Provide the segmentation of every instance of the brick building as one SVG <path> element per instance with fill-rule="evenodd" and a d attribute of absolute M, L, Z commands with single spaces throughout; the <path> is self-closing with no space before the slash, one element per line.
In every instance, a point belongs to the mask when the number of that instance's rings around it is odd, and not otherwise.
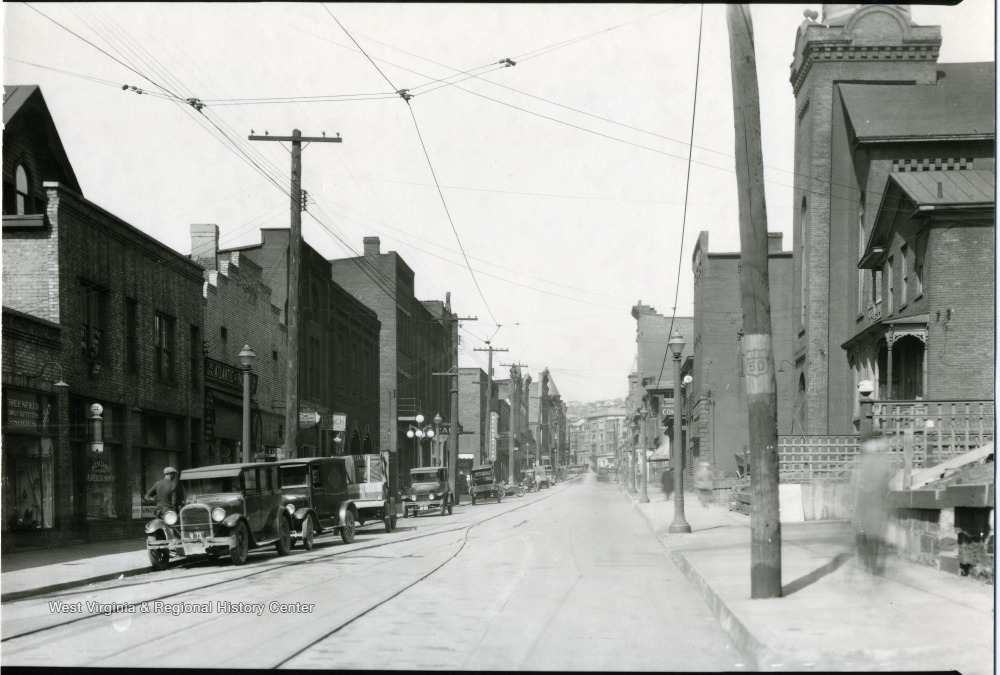
<path fill-rule="evenodd" d="M 299 413 L 317 413 L 328 421 L 333 413 L 346 414 L 346 431 L 335 432 L 324 423 L 300 424 L 296 437 L 296 449 L 284 448 L 285 456 L 300 457 L 381 452 L 385 437 L 380 435 L 379 416 L 380 322 L 377 314 L 332 278 L 331 264 L 303 240 L 300 253 L 299 362 Z M 262 244 L 220 251 L 220 255 L 230 256 L 238 254 L 260 268 L 263 284 L 271 290 L 271 302 L 279 308 L 280 322 L 287 326 L 287 308 L 289 230 L 283 228 L 261 229 Z M 281 379 L 288 375 L 279 362 L 274 377 Z M 276 435 L 264 431 L 265 444 L 278 441 Z M 281 359 L 280 351 L 276 360 L 273 349 L 270 354 L 272 361 Z"/>
<path fill-rule="evenodd" d="M 191 226 L 192 257 L 204 270 L 203 298 L 204 316 L 204 420 L 201 464 L 206 465 L 242 461 L 242 439 L 244 371 L 239 356 L 244 346 L 249 346 L 256 355 L 251 364 L 251 432 L 249 461 L 257 461 L 267 457 L 282 457 L 277 449 L 284 446 L 287 327 L 282 321 L 281 309 L 272 303 L 272 290 L 264 283 L 262 267 L 237 250 L 222 252 L 218 250 L 219 230 L 215 224 L 195 224 Z"/>
<path fill-rule="evenodd" d="M 710 252 L 708 231 L 701 231 L 693 252 L 694 299 L 692 380 L 684 389 L 686 428 L 691 454 L 687 467 L 692 469 L 698 460 L 710 461 L 714 470 L 734 474 L 737 468 L 736 455 L 743 455 L 749 440 L 749 423 L 745 377 L 743 371 L 742 313 L 740 286 L 740 252 Z M 782 251 L 782 234 L 770 232 L 768 240 L 769 279 L 773 359 L 776 367 L 778 433 L 791 433 L 798 424 L 793 418 L 796 401 L 793 344 L 796 321 L 794 299 L 794 269 L 791 251 Z"/>
<path fill-rule="evenodd" d="M 491 450 L 491 436 L 490 417 L 487 404 L 489 382 L 486 372 L 477 367 L 459 368 L 459 418 L 465 434 L 459 438 L 459 460 L 475 466 L 495 461 L 496 453 L 496 445 L 493 441 Z M 494 409 L 496 400 L 494 392 L 493 404 Z"/>
<path fill-rule="evenodd" d="M 365 237 L 363 256 L 329 261 L 333 280 L 374 312 L 381 324 L 378 358 L 379 427 L 384 449 L 390 452 L 390 490 L 396 491 L 398 478 L 419 463 L 430 466 L 433 449 L 430 441 L 407 439 L 406 432 L 420 414 L 427 424 L 438 414 L 444 422 L 450 422 L 451 413 L 450 392 L 453 378 L 432 376 L 457 366 L 457 323 L 450 307 L 450 300 L 424 302 L 417 299 L 414 290 L 414 272 L 396 252 L 381 253 L 379 237 Z"/>
<path fill-rule="evenodd" d="M 528 409 L 528 420 L 537 451 L 541 457 L 549 459 L 541 463 L 556 466 L 568 464 L 568 451 L 566 425 L 566 406 L 549 371 L 545 369 L 536 381 L 529 386 Z"/>
<path fill-rule="evenodd" d="M 520 471 L 530 465 L 528 459 L 532 450 L 533 439 L 530 432 L 529 421 L 529 402 L 526 394 L 530 389 L 531 375 L 522 376 L 521 366 L 513 365 L 509 369 L 509 378 L 494 380 L 497 391 L 498 400 L 506 404 L 507 412 L 507 435 L 505 443 L 498 443 L 497 471 L 499 475 L 508 478 L 513 476 L 514 480 L 520 480 Z M 511 441 L 513 441 L 513 452 L 511 452 Z"/>
<path fill-rule="evenodd" d="M 16 544 L 43 543 L 70 538 L 99 539 L 141 535 L 143 522 L 141 496 L 168 464 L 182 469 L 195 463 L 203 411 L 200 349 L 202 341 L 201 270 L 195 263 L 82 197 L 56 131 L 37 86 L 4 89 L 4 193 L 15 197 L 3 219 L 3 301 L 17 338 L 4 346 L 3 527 L 13 529 Z M 47 383 L 57 377 L 69 386 L 55 395 Z"/>
<path fill-rule="evenodd" d="M 665 434 L 672 444 L 674 420 L 673 411 L 675 386 L 673 357 L 668 345 L 671 329 L 681 335 L 685 343 L 681 356 L 682 363 L 692 356 L 696 348 L 693 317 L 666 317 L 657 313 L 654 308 L 640 303 L 632 307 L 632 315 L 636 322 L 637 353 L 634 376 L 630 374 L 630 389 L 626 413 L 631 421 L 644 403 L 648 413 L 642 422 L 645 426 L 645 436 L 641 430 L 632 433 L 637 448 L 645 437 L 647 454 L 660 446 L 660 438 Z M 688 439 L 683 435 L 682 444 L 688 448 Z"/>
<path fill-rule="evenodd" d="M 793 227 L 797 316 L 794 355 L 803 427 L 808 434 L 845 434 L 857 430 L 857 381 L 870 378 L 879 384 L 876 397 L 992 397 L 992 382 L 993 214 L 969 217 L 993 198 L 995 87 L 993 64 L 938 64 L 940 27 L 914 25 L 907 5 L 824 5 L 822 24 L 806 19 L 797 32 L 791 76 L 797 114 Z M 931 365 L 930 352 L 939 353 L 950 366 L 932 378 Z M 892 208 L 915 207 L 915 215 L 900 219 Z"/>

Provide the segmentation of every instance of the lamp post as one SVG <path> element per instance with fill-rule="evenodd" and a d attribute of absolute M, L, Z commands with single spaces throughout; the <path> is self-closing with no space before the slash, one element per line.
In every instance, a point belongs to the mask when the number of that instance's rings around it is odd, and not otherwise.
<path fill-rule="evenodd" d="M 62 368 L 60 363 L 55 361 L 45 362 L 38 374 L 34 376 L 33 380 L 39 378 L 44 374 L 46 368 L 51 365 L 59 369 L 59 379 L 53 383 L 53 386 L 60 388 L 69 388 L 70 385 L 64 381 Z"/>
<path fill-rule="evenodd" d="M 641 503 L 649 503 L 649 499 L 647 489 L 647 465 L 646 456 L 647 434 L 647 419 L 649 411 L 646 404 L 644 400 L 639 410 L 640 420 L 642 426 L 641 441 L 637 460 L 641 462 L 641 495 L 639 501 Z"/>
<path fill-rule="evenodd" d="M 873 401 L 871 397 L 874 391 L 874 383 L 870 380 L 861 380 L 857 386 L 859 395 L 860 409 L 859 441 L 862 443 L 871 439 L 873 434 Z"/>
<path fill-rule="evenodd" d="M 691 533 L 691 527 L 686 521 L 684 513 L 683 478 L 683 465 L 684 453 L 682 448 L 680 383 L 681 355 L 685 345 L 683 337 L 675 329 L 668 343 L 673 357 L 674 367 L 673 389 L 674 407 L 674 436 L 671 460 L 674 470 L 674 519 L 668 529 L 668 533 Z"/>
<path fill-rule="evenodd" d="M 251 365 L 256 355 L 247 343 L 238 355 L 243 371 L 243 402 L 242 447 L 242 460 L 245 464 L 250 461 L 250 419 Z M 286 453 L 291 450 L 286 448 Z"/>
<path fill-rule="evenodd" d="M 410 424 L 406 433 L 406 437 L 414 439 L 414 445 L 416 457 L 417 468 L 422 468 L 422 453 L 420 452 L 419 441 L 424 435 L 423 430 L 418 426 Z M 423 423 L 424 419 L 423 414 L 419 414 L 414 418 L 418 425 Z"/>

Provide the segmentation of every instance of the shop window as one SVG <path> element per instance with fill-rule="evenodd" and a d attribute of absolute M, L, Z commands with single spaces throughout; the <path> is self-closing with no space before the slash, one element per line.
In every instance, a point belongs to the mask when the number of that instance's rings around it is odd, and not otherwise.
<path fill-rule="evenodd" d="M 53 492 L 54 480 L 52 439 L 5 433 L 4 440 L 5 463 L 3 484 L 4 494 L 3 507 L 4 529 L 43 529 L 52 528 L 54 524 L 54 507 Z"/>
<path fill-rule="evenodd" d="M 174 319 L 158 312 L 155 316 L 154 330 L 155 350 L 155 377 L 162 382 L 174 383 L 175 369 L 174 362 L 175 356 Z"/>
<path fill-rule="evenodd" d="M 85 459 L 86 473 L 85 478 L 87 519 L 92 520 L 106 520 L 119 518 L 116 506 L 115 490 L 117 483 L 117 446 L 110 446 L 105 444 L 101 452 L 94 452 L 90 445 L 86 445 Z"/>
<path fill-rule="evenodd" d="M 98 362 L 103 362 L 102 345 L 103 336 L 105 329 L 105 310 L 107 295 L 107 290 L 93 283 L 83 281 L 82 286 L 82 300 L 81 307 L 82 317 L 80 327 L 80 341 L 81 355 L 85 358 Z"/>

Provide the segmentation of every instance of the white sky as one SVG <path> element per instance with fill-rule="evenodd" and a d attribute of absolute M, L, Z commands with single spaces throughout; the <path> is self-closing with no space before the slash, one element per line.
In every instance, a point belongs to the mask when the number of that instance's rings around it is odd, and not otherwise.
<path fill-rule="evenodd" d="M 553 5 L 61 3 L 4 3 L 4 84 L 40 84 L 86 197 L 184 254 L 190 253 L 189 224 L 219 224 L 223 248 L 257 243 L 260 227 L 288 227 L 288 196 L 238 155 L 249 152 L 267 175 L 287 191 L 290 153 L 278 143 L 249 143 L 250 129 L 275 135 L 341 133 L 342 144 L 312 144 L 303 151 L 303 185 L 313 202 L 302 220 L 305 240 L 328 258 L 357 255 L 364 236 L 379 235 L 383 251 L 397 250 L 415 271 L 418 298 L 441 299 L 450 290 L 456 311 L 480 320 L 463 324 L 460 365 L 486 367 L 483 339 L 511 351 L 494 357 L 497 377 L 507 375 L 499 363 L 524 362 L 533 374 L 548 366 L 565 400 L 592 400 L 624 396 L 635 349 L 635 325 L 629 310 L 639 299 L 669 316 L 681 267 L 677 315 L 692 314 L 691 252 L 699 231 L 709 230 L 711 251 L 739 251 L 728 38 L 723 4 L 705 6 L 686 232 L 680 246 L 698 36 L 699 5 Z M 784 249 L 791 249 L 793 96 L 788 79 L 796 30 L 805 5 L 753 5 L 769 230 L 784 232 Z M 995 60 L 995 5 L 988 0 L 965 0 L 958 7 L 913 6 L 916 23 L 942 26 L 941 62 Z M 405 87 L 415 95 L 410 104 L 450 214 L 485 301 L 465 264 L 406 104 L 396 95 L 368 100 L 316 101 L 317 97 L 391 92 Z M 121 84 L 211 101 L 202 113 L 161 96 L 122 91 Z M 308 102 L 223 105 L 228 100 L 269 97 L 310 97 Z M 483 76 L 443 86 L 433 82 L 458 70 Z M 337 24 L 338 20 L 376 63 L 390 84 Z M 495 66 L 504 57 L 518 61 L 513 69 Z M 130 71 L 81 37 L 140 72 Z M 231 137 L 224 142 L 209 120 Z"/>

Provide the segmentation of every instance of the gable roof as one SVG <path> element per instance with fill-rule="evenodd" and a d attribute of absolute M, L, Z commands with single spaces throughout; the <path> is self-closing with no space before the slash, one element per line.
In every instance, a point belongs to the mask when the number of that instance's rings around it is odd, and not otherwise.
<path fill-rule="evenodd" d="M 840 92 L 856 142 L 872 142 L 892 140 L 930 140 L 960 137 L 994 138 L 996 121 L 995 108 L 995 63 L 968 63 L 938 64 L 938 83 L 931 85 L 901 84 L 840 84 Z"/>
<path fill-rule="evenodd" d="M 11 126 L 24 116 L 26 121 L 32 116 L 36 118 L 30 121 L 30 128 L 38 132 L 45 146 L 39 149 L 42 155 L 51 163 L 48 169 L 57 173 L 61 171 L 63 175 L 42 175 L 38 177 L 41 181 L 58 181 L 82 196 L 82 191 L 68 156 L 64 148 L 56 126 L 39 87 L 35 85 L 4 85 L 3 120 L 5 138 Z"/>
<path fill-rule="evenodd" d="M 913 202 L 917 208 L 929 206 L 962 206 L 992 205 L 995 201 L 995 171 L 991 169 L 963 169 L 961 170 L 905 172 L 890 174 L 890 180 L 894 181 Z"/>

